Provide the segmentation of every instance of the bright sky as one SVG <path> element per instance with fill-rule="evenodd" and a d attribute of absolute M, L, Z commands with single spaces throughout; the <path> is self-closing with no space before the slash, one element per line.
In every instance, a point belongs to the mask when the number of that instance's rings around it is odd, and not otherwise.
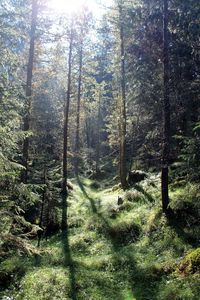
<path fill-rule="evenodd" d="M 49 0 L 49 2 L 48 6 L 56 12 L 60 14 L 72 14 L 72 13 L 77 11 L 83 4 L 87 5 L 93 13 L 94 15 L 99 16 L 101 13 L 101 5 L 97 4 L 102 1 L 103 5 L 107 5 L 111 3 L 112 0 L 105 0 L 101 1 L 97 0 Z"/>

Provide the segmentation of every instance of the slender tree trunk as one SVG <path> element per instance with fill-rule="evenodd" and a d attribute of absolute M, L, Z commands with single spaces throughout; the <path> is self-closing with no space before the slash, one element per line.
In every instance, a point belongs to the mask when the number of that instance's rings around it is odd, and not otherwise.
<path fill-rule="evenodd" d="M 65 107 L 64 120 L 63 141 L 63 176 L 62 191 L 63 197 L 62 206 L 63 204 L 62 213 L 62 222 L 61 227 L 62 225 L 62 230 L 66 230 L 67 228 L 67 177 L 68 173 L 67 166 L 67 160 L 68 140 L 68 130 L 69 112 L 71 93 L 71 79 L 72 63 L 72 59 L 73 39 L 73 24 L 71 24 L 71 30 L 69 44 L 68 65 L 68 78 L 67 91 Z"/>
<path fill-rule="evenodd" d="M 162 161 L 162 173 L 161 178 L 162 200 L 162 204 L 163 212 L 166 213 L 168 212 L 169 199 L 168 184 L 168 168 L 169 164 L 170 144 L 170 108 L 169 85 L 169 49 L 168 26 L 168 0 L 164 0 L 163 23 L 163 57 L 164 79 L 164 83 L 163 81 L 164 86 L 163 117 L 163 138 Z"/>
<path fill-rule="evenodd" d="M 36 0 L 32 0 L 32 14 L 31 21 L 30 40 L 29 53 L 27 71 L 26 92 L 26 110 L 24 118 L 24 131 L 27 132 L 30 130 L 30 118 L 32 98 L 32 87 L 33 67 L 34 57 L 35 43 L 36 27 L 37 23 L 38 7 L 38 1 Z M 21 180 L 23 183 L 27 183 L 28 177 L 28 169 L 29 147 L 29 139 L 27 136 L 24 140 L 23 145 L 23 156 L 22 161 L 23 165 L 25 168 L 22 172 L 21 176 Z"/>
<path fill-rule="evenodd" d="M 121 66 L 121 106 L 120 135 L 120 179 L 123 190 L 127 188 L 127 180 L 126 155 L 126 97 L 125 76 L 125 60 L 124 39 L 124 34 L 123 21 L 122 4 L 119 4 L 119 8 L 120 28 L 120 36 Z"/>
<path fill-rule="evenodd" d="M 91 147 L 90 134 L 91 133 L 90 130 L 90 121 L 86 119 L 85 127 L 86 129 L 86 136 L 87 148 L 89 149 Z"/>
<path fill-rule="evenodd" d="M 101 89 L 99 92 L 98 108 L 98 112 L 97 127 L 97 133 L 96 150 L 96 175 L 98 176 L 100 172 L 100 126 L 101 110 Z"/>
<path fill-rule="evenodd" d="M 42 197 L 42 202 L 40 214 L 39 225 L 39 226 L 42 230 L 43 219 L 44 209 L 46 194 L 46 188 L 45 186 L 43 192 Z M 43 231 L 41 230 L 38 234 L 38 245 L 36 246 L 40 247 L 41 238 L 42 238 Z M 43 180 L 43 184 L 45 185 L 46 183 L 46 167 L 44 167 Z"/>
<path fill-rule="evenodd" d="M 77 105 L 76 124 L 76 131 L 75 150 L 75 173 L 78 177 L 79 169 L 79 162 L 80 152 L 79 154 L 80 148 L 80 112 L 81 96 L 82 78 L 83 57 L 83 44 L 82 40 L 80 45 L 79 62 L 79 71 L 78 86 L 78 90 Z"/>

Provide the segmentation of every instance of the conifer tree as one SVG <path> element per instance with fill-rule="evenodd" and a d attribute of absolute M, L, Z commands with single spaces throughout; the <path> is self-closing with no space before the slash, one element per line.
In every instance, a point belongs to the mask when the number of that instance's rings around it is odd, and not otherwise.
<path fill-rule="evenodd" d="M 31 107 L 32 101 L 32 82 L 33 74 L 34 58 L 35 50 L 36 28 L 37 24 L 38 8 L 38 4 L 39 6 L 38 0 L 32 0 L 32 11 L 31 20 L 30 37 L 29 52 L 27 69 L 26 90 L 26 94 L 25 92 L 26 98 L 25 112 L 24 119 L 24 131 L 27 132 L 30 130 Z M 23 183 L 27 183 L 28 177 L 28 170 L 29 148 L 29 137 L 24 138 L 23 149 L 23 156 L 22 161 L 25 169 L 23 170 L 21 178 Z"/>
<path fill-rule="evenodd" d="M 164 87 L 163 96 L 163 132 L 163 138 L 162 161 L 162 173 L 161 177 L 162 191 L 162 202 L 163 212 L 167 213 L 168 209 L 169 202 L 168 181 L 169 181 L 168 176 L 169 159 L 170 149 L 170 102 L 169 77 L 169 54 L 168 19 L 168 0 L 164 0 L 163 13 L 163 68 L 164 72 L 163 89 Z"/>

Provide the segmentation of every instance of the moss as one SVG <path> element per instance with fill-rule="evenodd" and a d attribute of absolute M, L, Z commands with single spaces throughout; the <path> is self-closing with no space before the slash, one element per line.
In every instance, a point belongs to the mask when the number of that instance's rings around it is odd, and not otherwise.
<path fill-rule="evenodd" d="M 94 239 L 95 239 L 95 233 L 91 232 L 85 232 L 78 234 L 70 238 L 70 247 L 72 251 L 82 252 L 86 252 L 88 250 L 88 246 L 92 244 Z"/>
<path fill-rule="evenodd" d="M 200 277 L 193 278 L 193 276 L 183 277 L 176 276 L 172 275 L 171 275 L 166 278 L 163 279 L 158 291 L 156 299 L 159 300 L 172 300 L 170 299 L 179 300 L 199 300 L 200 288 Z"/>
<path fill-rule="evenodd" d="M 1 282 L 4 287 L 5 287 L 9 286 L 7 285 L 18 280 L 24 275 L 29 264 L 26 258 L 25 257 L 23 258 L 16 255 L 8 258 L 1 263 L 0 270 L 0 276 Z"/>
<path fill-rule="evenodd" d="M 24 300 L 22 299 L 31 300 L 44 300 L 57 299 L 70 300 L 70 289 L 69 274 L 65 269 L 61 268 L 39 268 L 41 269 L 36 269 L 26 275 L 21 283 L 21 288 L 20 292 L 16 296 L 15 300 Z"/>
<path fill-rule="evenodd" d="M 125 245 L 129 244 L 136 241 L 138 238 L 140 234 L 141 229 L 138 224 L 134 223 L 134 221 L 126 220 L 128 221 L 123 220 L 122 221 L 114 223 L 108 230 L 108 233 L 114 241 L 114 242 Z"/>
<path fill-rule="evenodd" d="M 180 272 L 185 274 L 185 275 L 197 273 L 200 273 L 200 248 L 195 249 L 197 250 L 192 251 L 185 256 L 182 260 L 179 266 L 179 270 Z"/>
<path fill-rule="evenodd" d="M 37 265 L 32 263 L 21 282 L 17 278 L 20 288 L 15 300 L 49 300 L 60 299 L 67 300 L 72 299 L 83 300 L 87 299 L 100 300 L 117 300 L 142 299 L 169 300 L 173 299 L 186 300 L 199 300 L 199 285 L 195 283 L 199 278 L 199 250 L 191 251 L 192 246 L 185 241 L 175 224 L 171 224 L 161 212 L 161 202 L 155 186 L 147 181 L 143 182 L 140 191 L 130 190 L 124 194 L 120 189 L 120 193 L 125 201 L 121 206 L 116 205 L 119 192 L 111 192 L 111 188 L 103 191 L 92 189 L 91 185 L 94 181 L 87 179 L 82 179 L 84 191 L 73 180 L 74 189 L 68 200 L 70 204 L 68 208 L 68 230 L 66 238 L 59 234 L 52 237 L 47 241 L 42 241 L 43 252 Z M 18 268 L 24 270 L 20 262 L 14 260 L 4 264 L 8 270 L 11 266 L 11 273 L 16 272 Z M 183 194 L 183 189 L 173 190 L 172 196 L 180 201 Z M 111 209 L 117 209 L 115 219 L 110 218 Z M 158 199 L 153 202 L 147 200 L 151 197 Z M 174 271 L 181 266 L 185 266 L 182 270 Z M 20 260 L 25 263 L 25 256 Z M 157 185 L 157 179 L 152 179 Z M 62 242 L 67 240 L 67 246 Z M 189 253 L 183 258 L 184 253 Z M 14 265 L 19 267 L 13 269 Z"/>
<path fill-rule="evenodd" d="M 140 198 L 142 198 L 139 192 L 135 191 L 131 191 L 131 190 L 127 192 L 126 192 L 125 196 L 125 200 L 129 201 L 130 202 L 141 202 L 142 199 Z"/>

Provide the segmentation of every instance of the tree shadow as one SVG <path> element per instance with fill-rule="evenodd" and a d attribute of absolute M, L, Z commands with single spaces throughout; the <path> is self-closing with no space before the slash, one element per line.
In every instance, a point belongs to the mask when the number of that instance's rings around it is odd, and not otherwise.
<path fill-rule="evenodd" d="M 107 218 L 102 214 L 104 213 L 99 212 L 95 203 L 95 200 L 89 196 L 85 189 L 85 188 L 80 179 L 78 181 L 79 186 L 81 189 L 86 198 L 89 200 L 93 214 L 97 216 L 97 217 L 101 222 L 103 226 L 103 229 L 100 233 L 111 243 L 112 254 L 112 258 L 115 265 L 122 268 L 124 267 L 122 266 L 125 259 L 128 266 L 129 265 L 130 269 L 136 270 L 135 269 L 136 267 L 133 255 L 131 256 L 127 256 L 127 254 L 122 254 L 122 248 L 120 244 L 117 240 L 115 235 L 113 234 L 112 227 L 110 223 Z M 116 282 L 120 282 L 122 281 L 121 274 L 118 275 L 118 272 L 115 272 L 115 276 Z M 120 288 L 119 291 L 119 298 L 120 300 L 125 299 Z M 118 288 L 116 284 L 116 289 Z"/>
<path fill-rule="evenodd" d="M 116 251 L 118 250 L 119 246 L 114 237 L 113 238 L 111 234 L 109 234 L 112 230 L 111 226 L 107 218 L 106 219 L 102 213 L 98 211 L 97 205 L 95 204 L 95 200 L 89 196 L 83 184 L 80 179 L 81 178 L 77 178 L 77 183 L 78 181 L 79 186 L 83 193 L 86 198 L 87 199 L 89 200 L 93 215 L 94 213 L 102 223 L 104 228 L 103 232 L 105 236 L 111 237 L 110 238 L 110 240 L 112 244 L 112 248 Z"/>
<path fill-rule="evenodd" d="M 176 234 L 180 237 L 183 242 L 192 246 L 193 247 L 198 247 L 199 243 L 199 239 L 194 237 L 194 235 L 190 233 L 185 231 L 184 229 L 186 229 L 187 225 L 185 220 L 186 219 L 182 217 L 184 216 L 179 216 L 177 215 L 173 212 L 168 219 L 168 224 L 171 228 L 175 230 Z"/>
<path fill-rule="evenodd" d="M 153 291 L 152 284 L 156 285 L 156 284 L 162 280 L 162 276 L 156 276 L 152 279 L 153 283 L 152 282 L 150 286 L 149 278 L 149 274 L 146 274 L 145 270 L 143 270 L 138 266 L 133 252 L 125 251 L 123 245 L 117 240 L 115 235 L 112 234 L 112 228 L 111 224 L 108 219 L 104 216 L 102 212 L 99 212 L 94 199 L 89 196 L 85 188 L 80 179 L 77 179 L 78 183 L 85 197 L 89 200 L 93 214 L 97 216 L 97 217 L 101 222 L 103 226 L 103 229 L 101 233 L 105 238 L 111 242 L 112 256 L 113 261 L 116 266 L 121 270 L 123 270 L 123 276 L 121 272 L 115 272 L 115 278 L 117 283 L 123 281 L 127 284 L 131 291 L 133 297 L 138 300 L 151 299 L 156 299 L 156 287 Z M 119 289 L 119 300 L 125 300 L 124 296 L 122 293 L 121 289 Z M 146 193 L 143 189 L 139 191 Z M 150 196 L 148 193 L 144 196 Z M 155 199 L 150 198 L 152 202 Z"/>
<path fill-rule="evenodd" d="M 80 188 L 83 193 L 83 194 L 90 202 L 92 210 L 93 213 L 97 214 L 98 212 L 98 211 L 93 199 L 89 196 L 82 182 L 83 181 L 81 181 L 79 176 L 77 176 L 77 182 Z"/>
<path fill-rule="evenodd" d="M 146 192 L 142 186 L 138 184 L 135 184 L 134 187 L 137 191 L 143 194 L 148 201 L 152 203 L 153 202 L 155 202 L 155 200 L 151 195 L 150 193 Z"/>
<path fill-rule="evenodd" d="M 64 198 L 65 196 L 65 199 L 63 199 L 62 208 L 62 231 L 61 238 L 63 250 L 64 258 L 64 266 L 69 269 L 70 290 L 70 296 L 72 300 L 77 300 L 77 293 L 76 274 L 76 268 L 75 263 L 73 260 L 73 259 L 70 247 L 69 238 L 68 219 L 67 213 L 68 211 L 67 199 L 67 195 L 63 195 L 62 197 Z"/>

